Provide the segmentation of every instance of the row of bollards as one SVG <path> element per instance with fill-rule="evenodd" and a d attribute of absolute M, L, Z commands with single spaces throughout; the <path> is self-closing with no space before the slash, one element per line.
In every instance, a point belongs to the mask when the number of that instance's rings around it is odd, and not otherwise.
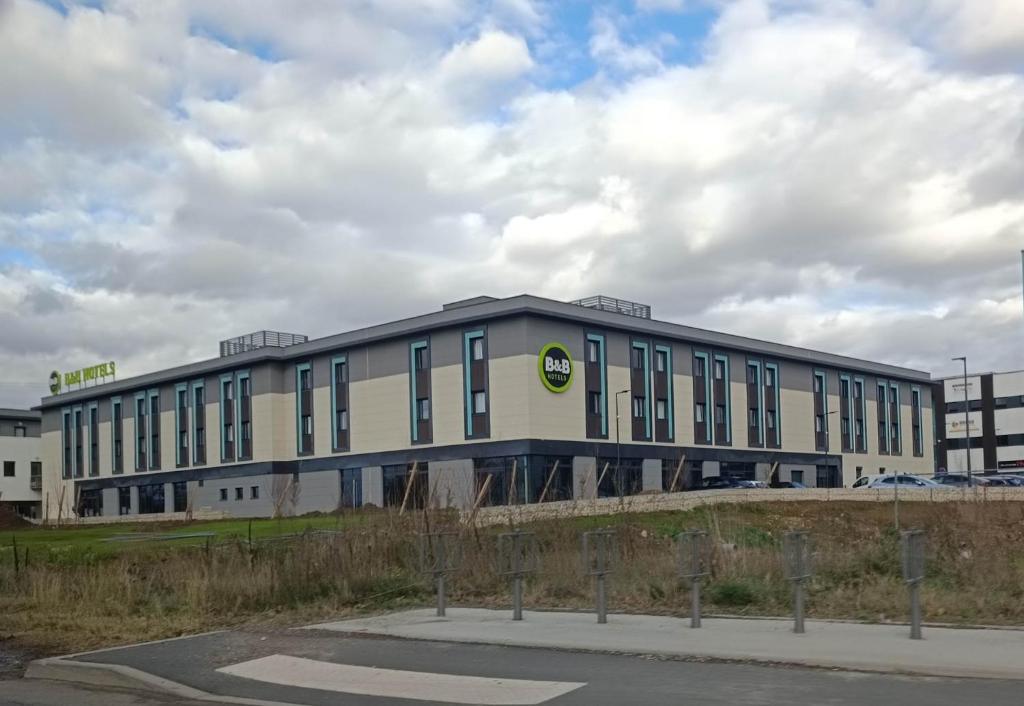
<path fill-rule="evenodd" d="M 522 621 L 523 578 L 539 570 L 539 552 L 536 534 L 515 530 L 498 536 L 498 557 L 500 573 L 511 580 L 513 620 Z M 678 573 L 690 586 L 690 628 L 701 628 L 701 581 L 710 574 L 711 554 L 708 535 L 704 530 L 692 529 L 676 535 Z M 805 633 L 806 584 L 812 577 L 812 547 L 808 531 L 797 530 L 784 533 L 782 545 L 784 574 L 793 587 L 794 634 Z M 420 535 L 420 571 L 432 575 L 435 583 L 438 617 L 444 617 L 446 609 L 446 575 L 456 571 L 461 563 L 461 549 L 456 532 L 435 532 Z M 591 530 L 582 534 L 583 571 L 594 580 L 596 617 L 599 624 L 607 624 L 607 576 L 612 574 L 615 533 L 612 529 Z M 925 536 L 922 530 L 909 530 L 900 533 L 902 573 L 909 590 L 911 627 L 910 639 L 922 639 L 921 623 L 920 586 L 925 572 Z"/>

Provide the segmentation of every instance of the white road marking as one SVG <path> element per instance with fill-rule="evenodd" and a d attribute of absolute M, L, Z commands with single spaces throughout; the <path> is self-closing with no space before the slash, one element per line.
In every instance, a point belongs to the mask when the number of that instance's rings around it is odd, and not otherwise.
<path fill-rule="evenodd" d="M 582 687 L 586 683 L 501 679 L 385 669 L 340 664 L 284 655 L 274 655 L 221 668 L 216 671 L 229 675 L 287 686 L 365 695 L 459 704 L 477 704 L 489 706 L 530 706 L 543 703 Z"/>

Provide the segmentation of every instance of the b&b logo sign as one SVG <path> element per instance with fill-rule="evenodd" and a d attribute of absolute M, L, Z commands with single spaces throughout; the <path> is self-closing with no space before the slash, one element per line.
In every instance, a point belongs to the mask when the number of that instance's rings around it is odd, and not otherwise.
<path fill-rule="evenodd" d="M 566 347 L 559 343 L 552 342 L 547 344 L 541 349 L 538 359 L 538 368 L 541 381 L 548 390 L 557 393 L 565 392 L 572 385 L 573 367 L 571 357 Z"/>

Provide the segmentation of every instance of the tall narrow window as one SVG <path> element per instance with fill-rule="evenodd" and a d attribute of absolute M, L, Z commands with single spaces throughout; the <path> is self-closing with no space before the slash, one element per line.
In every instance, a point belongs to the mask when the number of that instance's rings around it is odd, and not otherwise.
<path fill-rule="evenodd" d="M 867 453 L 867 448 L 866 426 L 867 410 L 867 405 L 864 384 L 864 380 L 855 377 L 853 387 L 853 417 L 855 421 L 855 451 L 858 453 Z"/>
<path fill-rule="evenodd" d="M 303 363 L 296 366 L 296 406 L 297 428 L 297 454 L 302 455 L 311 455 L 314 451 L 313 414 L 313 387 L 312 368 L 310 363 Z"/>
<path fill-rule="evenodd" d="M 235 441 L 235 406 L 234 402 L 235 392 L 232 374 L 225 374 L 220 377 L 220 426 L 221 458 L 222 462 L 233 462 L 236 456 Z"/>
<path fill-rule="evenodd" d="M 655 360 L 655 369 L 652 376 L 653 380 L 653 396 L 656 401 L 656 407 L 661 407 L 660 411 L 655 410 L 654 429 L 654 440 L 663 443 L 674 443 L 674 383 L 672 349 L 668 344 L 654 344 Z"/>
<path fill-rule="evenodd" d="M 112 398 L 111 405 L 111 442 L 112 464 L 112 474 L 123 474 L 123 420 L 122 403 L 120 397 Z"/>
<path fill-rule="evenodd" d="M 813 395 L 815 435 L 815 447 L 817 451 L 829 452 L 828 419 L 827 378 L 825 372 L 815 370 L 813 374 Z"/>
<path fill-rule="evenodd" d="M 892 440 L 890 447 L 890 453 L 894 455 L 902 455 L 902 425 L 901 402 L 900 388 L 898 383 L 890 383 L 890 396 L 889 400 L 890 410 L 890 416 L 889 416 Z"/>
<path fill-rule="evenodd" d="M 913 455 L 919 457 L 924 455 L 924 446 L 922 413 L 922 394 L 920 388 L 914 386 L 911 391 L 912 401 L 912 408 L 911 412 L 912 418 L 913 448 Z"/>
<path fill-rule="evenodd" d="M 488 366 L 486 332 L 483 328 L 464 332 L 463 375 L 464 379 L 466 439 L 488 438 L 490 434 Z"/>
<path fill-rule="evenodd" d="M 713 436 L 715 445 L 731 445 L 732 441 L 730 369 L 730 361 L 727 354 L 714 354 L 713 359 L 714 379 L 712 383 L 712 394 L 716 410 Z"/>
<path fill-rule="evenodd" d="M 186 383 L 178 383 L 175 388 L 175 418 L 176 440 L 175 450 L 176 466 L 181 467 L 187 466 L 189 461 L 189 418 L 188 387 Z"/>
<path fill-rule="evenodd" d="M 693 359 L 694 434 L 696 444 L 713 444 L 714 432 L 714 426 L 708 418 L 707 411 L 713 400 L 711 379 L 707 374 L 709 358 L 707 353 L 694 351 Z"/>
<path fill-rule="evenodd" d="M 145 395 L 141 393 L 136 396 L 135 405 L 135 441 L 136 471 L 141 472 L 147 470 L 147 408 Z"/>
<path fill-rule="evenodd" d="M 748 429 L 748 445 L 754 447 L 760 447 L 765 445 L 765 432 L 763 419 L 764 411 L 765 388 L 763 381 L 762 365 L 760 360 L 747 360 L 747 375 Z"/>
<path fill-rule="evenodd" d="M 648 342 L 633 340 L 630 345 L 631 357 L 630 386 L 633 402 L 632 422 L 631 426 L 632 440 L 637 441 L 652 441 L 652 426 L 650 409 L 652 397 L 650 363 L 651 346 Z"/>
<path fill-rule="evenodd" d="M 596 333 L 588 333 L 585 337 L 585 345 L 587 353 L 585 365 L 586 411 L 586 432 L 587 438 L 594 439 L 608 438 L 607 399 L 607 378 L 605 344 L 605 335 Z"/>
<path fill-rule="evenodd" d="M 90 403 L 88 410 L 89 442 L 89 476 L 98 476 L 100 473 L 99 444 L 99 420 L 98 407 L 97 403 Z"/>
<path fill-rule="evenodd" d="M 150 439 L 149 452 L 149 468 L 155 470 L 160 469 L 161 451 L 160 444 L 161 440 L 160 435 L 161 419 L 159 390 L 151 390 L 149 393 L 149 435 Z"/>
<path fill-rule="evenodd" d="M 69 479 L 73 476 L 73 435 L 72 418 L 70 410 L 64 409 L 62 412 L 62 442 L 63 446 L 62 461 L 62 478 Z"/>
<path fill-rule="evenodd" d="M 350 446 L 349 401 L 349 375 L 346 356 L 340 355 L 332 358 L 331 383 L 332 431 L 332 451 L 341 452 L 349 450 Z"/>
<path fill-rule="evenodd" d="M 431 381 L 429 340 L 421 340 L 410 343 L 410 370 L 409 374 L 410 396 L 410 430 L 412 444 L 432 443 L 432 425 L 430 411 Z"/>
<path fill-rule="evenodd" d="M 237 402 L 236 406 L 238 431 L 237 447 L 238 461 L 251 460 L 253 456 L 252 439 L 252 397 L 251 380 L 249 371 L 241 371 L 236 373 Z"/>
<path fill-rule="evenodd" d="M 839 407 L 839 412 L 841 420 L 841 446 L 843 452 L 854 452 L 856 448 L 856 440 L 854 432 L 855 403 L 851 379 L 848 374 L 841 374 L 839 389 L 840 394 Z"/>
<path fill-rule="evenodd" d="M 197 465 L 206 464 L 206 411 L 205 388 L 204 381 L 193 381 L 191 385 L 192 395 L 193 463 Z"/>
<path fill-rule="evenodd" d="M 84 452 L 84 444 L 83 413 L 81 408 L 76 408 L 73 412 L 75 433 L 74 434 L 74 446 L 75 450 L 74 457 L 74 477 L 79 478 L 83 477 L 85 473 Z"/>
<path fill-rule="evenodd" d="M 763 400 L 763 405 L 765 412 L 765 425 L 766 429 L 765 440 L 766 447 L 777 449 L 782 448 L 781 417 L 781 388 L 778 364 L 773 362 L 765 362 L 764 366 L 765 384 L 765 392 Z"/>
<path fill-rule="evenodd" d="M 888 401 L 888 392 L 889 388 L 887 383 L 883 381 L 879 381 L 877 385 L 877 406 L 878 436 L 879 454 L 889 454 L 890 450 L 889 418 L 890 414 L 890 409 Z"/>

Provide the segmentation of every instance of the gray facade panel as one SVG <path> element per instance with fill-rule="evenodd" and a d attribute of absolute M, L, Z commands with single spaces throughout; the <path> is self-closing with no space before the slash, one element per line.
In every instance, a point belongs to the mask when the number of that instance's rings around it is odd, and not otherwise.
<path fill-rule="evenodd" d="M 362 498 L 363 505 L 370 505 L 378 507 L 383 507 L 383 470 L 381 466 L 370 466 L 361 468 Z"/>
<path fill-rule="evenodd" d="M 645 491 L 658 491 L 662 490 L 662 461 L 659 459 L 644 459 L 642 463 L 642 489 Z"/>
<path fill-rule="evenodd" d="M 539 318 L 534 318 L 529 320 L 521 342 L 519 346 L 519 354 L 527 353 L 537 355 L 543 346 L 551 342 L 557 342 L 567 347 L 573 360 L 580 361 L 584 360 L 584 329 L 580 326 L 552 320 Z"/>
<path fill-rule="evenodd" d="M 253 395 L 273 393 L 282 393 L 283 378 L 280 365 L 276 364 L 265 363 L 252 366 L 250 370 L 250 376 Z"/>
<path fill-rule="evenodd" d="M 446 329 L 429 333 L 431 366 L 435 368 L 462 364 L 462 337 L 460 329 Z M 420 340 L 422 337 L 411 337 L 408 341 Z"/>
<path fill-rule="evenodd" d="M 475 501 L 476 487 L 473 459 L 459 459 L 457 460 L 428 462 L 428 493 L 433 503 L 442 508 L 452 507 L 460 509 L 471 509 Z"/>
<path fill-rule="evenodd" d="M 782 390 L 792 390 L 809 393 L 813 393 L 813 366 L 801 363 L 796 363 L 789 361 L 779 361 L 779 372 L 780 382 Z"/>
<path fill-rule="evenodd" d="M 628 368 L 630 364 L 630 356 L 631 336 L 614 331 L 605 331 L 606 339 L 606 347 L 607 365 L 610 367 L 619 367 Z"/>
<path fill-rule="evenodd" d="M 572 463 L 573 499 L 593 499 L 597 497 L 597 457 L 574 456 Z"/>
<path fill-rule="evenodd" d="M 340 473 L 336 471 L 323 471 L 301 474 L 295 505 L 292 509 L 292 514 L 299 515 L 315 512 L 333 512 L 338 509 L 341 499 L 341 486 Z"/>
<path fill-rule="evenodd" d="M 118 489 L 114 488 L 104 488 L 102 491 L 102 512 L 103 516 L 117 516 L 119 513 Z"/>

